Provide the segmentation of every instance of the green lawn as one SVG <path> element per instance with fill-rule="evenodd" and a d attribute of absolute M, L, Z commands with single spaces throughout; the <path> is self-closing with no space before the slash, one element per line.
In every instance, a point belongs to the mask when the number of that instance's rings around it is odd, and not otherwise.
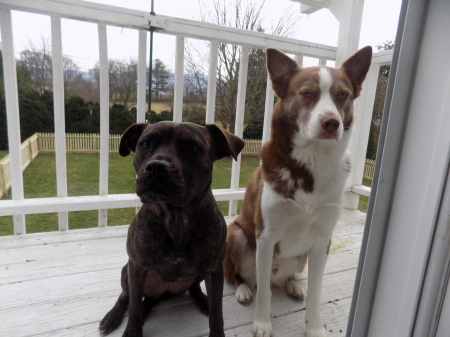
<path fill-rule="evenodd" d="M 8 151 L 6 150 L 0 150 L 0 160 L 3 159 L 7 154 L 8 156 Z"/>
<path fill-rule="evenodd" d="M 358 210 L 363 211 L 361 212 L 367 213 L 368 204 L 369 200 L 369 197 L 364 196 L 360 196 L 360 202 L 359 200 Z M 371 187 L 371 181 L 365 180 L 364 179 L 362 184 L 365 186 Z"/>
<path fill-rule="evenodd" d="M 93 154 L 68 154 L 67 159 L 68 195 L 75 196 L 94 195 L 98 194 L 99 176 L 99 155 Z M 25 198 L 56 197 L 56 179 L 55 156 L 51 154 L 39 154 L 34 161 L 24 172 L 24 186 Z M 133 155 L 124 158 L 112 153 L 109 158 L 110 162 L 109 177 L 109 194 L 134 193 L 135 172 L 132 164 L 133 160 Z M 58 230 L 58 215 L 54 212 L 53 213 L 26 215 L 27 233 Z M 212 189 L 230 188 L 232 159 L 223 159 L 214 163 Z M 97 227 L 98 211 L 78 211 L 69 213 L 69 225 L 70 229 Z M 135 209 L 108 209 L 108 226 L 129 224 L 135 213 Z M 259 158 L 252 156 L 243 156 L 240 177 L 240 187 L 244 187 L 250 175 L 259 164 Z M 11 216 L 0 217 L 0 235 L 13 235 L 13 224 Z M 360 196 L 359 210 L 367 212 L 368 197 Z M 218 207 L 224 215 L 228 214 L 229 202 L 218 202 Z M 0 158 L 8 152 L 0 151 Z M 238 213 L 243 202 L 238 202 Z M 370 186 L 370 182 L 364 180 L 364 185 Z M 11 199 L 10 194 L 1 199 Z"/>
<path fill-rule="evenodd" d="M 98 194 L 99 176 L 99 155 L 93 154 L 68 154 L 67 159 L 68 195 L 75 196 L 94 195 Z M 39 154 L 34 161 L 24 172 L 24 188 L 25 198 L 56 197 L 56 179 L 55 156 L 51 154 Z M 112 153 L 109 158 L 110 162 L 109 177 L 109 193 L 113 194 L 128 193 L 134 193 L 135 172 L 132 164 L 133 160 L 133 155 L 124 158 Z M 58 230 L 58 215 L 54 212 L 53 213 L 26 215 L 27 233 Z M 212 188 L 229 188 L 231 176 L 231 159 L 223 159 L 214 163 Z M 98 216 L 98 211 L 80 211 L 76 212 L 69 212 L 69 229 L 87 228 L 97 226 Z M 108 225 L 120 225 L 129 224 L 135 213 L 135 209 L 108 209 Z M 248 156 L 242 156 L 242 162 L 240 180 L 240 186 L 244 187 L 249 175 L 260 162 L 256 157 Z M 13 234 L 12 216 L 0 217 L 0 235 L 9 235 Z M 219 208 L 224 214 L 228 213 L 228 202 L 218 202 Z M 12 199 L 10 194 L 1 199 Z"/>

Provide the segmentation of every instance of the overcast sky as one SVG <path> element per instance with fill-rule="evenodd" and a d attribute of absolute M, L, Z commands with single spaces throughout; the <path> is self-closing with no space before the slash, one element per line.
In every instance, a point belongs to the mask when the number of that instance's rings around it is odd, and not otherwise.
<path fill-rule="evenodd" d="M 360 41 L 360 46 L 370 45 L 374 46 L 387 40 L 393 40 L 396 33 L 401 0 L 365 0 Z M 65 55 L 69 55 L 83 70 L 87 70 L 93 66 L 98 59 L 98 45 L 96 25 L 69 20 L 63 20 L 62 24 L 63 36 L 63 51 Z M 329 10 L 324 9 L 311 15 L 300 15 L 295 28 L 296 33 L 294 38 L 307 41 L 336 46 L 339 24 Z M 20 12 L 13 12 L 13 25 L 15 49 L 16 54 L 28 45 L 29 41 L 40 42 L 41 36 L 50 36 L 50 17 Z M 125 29 L 114 27 L 108 27 L 108 53 L 110 58 L 128 59 L 137 56 L 138 35 L 135 30 Z M 195 19 L 199 17 L 199 0 L 154 0 L 155 12 L 159 14 L 189 19 Z M 175 38 L 167 35 L 155 34 L 154 49 L 154 59 L 159 58 L 173 71 L 174 65 Z M 299 12 L 300 4 L 286 0 L 266 0 L 263 10 L 266 25 L 270 26 L 270 22 L 276 22 L 287 8 Z M 141 10 L 150 11 L 151 0 L 92 0 L 95 2 Z M 304 60 L 308 62 L 316 62 L 313 60 Z"/>

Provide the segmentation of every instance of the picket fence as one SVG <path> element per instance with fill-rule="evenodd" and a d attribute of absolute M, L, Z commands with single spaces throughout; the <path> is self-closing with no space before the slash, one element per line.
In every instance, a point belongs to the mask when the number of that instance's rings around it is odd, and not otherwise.
<path fill-rule="evenodd" d="M 371 181 L 373 180 L 373 178 L 375 167 L 375 160 L 371 160 L 366 158 L 365 161 L 365 163 L 363 175 L 363 179 Z"/>
<path fill-rule="evenodd" d="M 38 143 L 38 134 L 34 134 L 23 142 L 21 146 L 22 168 L 23 172 L 33 160 L 37 156 L 39 152 Z M 7 193 L 11 185 L 10 159 L 9 154 L 0 160 L 0 198 Z"/>
<path fill-rule="evenodd" d="M 22 172 L 26 168 L 39 153 L 55 153 L 55 133 L 36 133 L 22 143 Z M 78 134 L 70 133 L 66 135 L 66 153 L 100 153 L 100 134 Z M 0 162 L 0 198 L 5 195 L 11 186 L 10 161 L 9 156 L 5 156 Z M 243 155 L 248 155 L 257 156 L 261 148 L 261 140 L 251 139 L 245 139 L 245 146 L 242 152 Z M 372 182 L 375 166 L 375 160 L 366 159 L 364 169 L 363 178 Z M 109 152 L 114 154 L 118 152 L 121 135 L 115 135 L 113 134 L 109 136 Z"/>
<path fill-rule="evenodd" d="M 100 149 L 99 147 L 100 139 L 100 134 L 66 134 L 66 153 L 99 153 Z M 39 152 L 44 153 L 55 153 L 55 138 L 54 133 L 38 133 L 38 140 Z M 242 152 L 243 155 L 256 155 L 259 153 L 261 146 L 261 140 L 249 139 L 245 139 L 245 146 Z M 121 135 L 113 135 L 115 134 L 109 136 L 109 152 L 114 154 L 118 152 Z"/>

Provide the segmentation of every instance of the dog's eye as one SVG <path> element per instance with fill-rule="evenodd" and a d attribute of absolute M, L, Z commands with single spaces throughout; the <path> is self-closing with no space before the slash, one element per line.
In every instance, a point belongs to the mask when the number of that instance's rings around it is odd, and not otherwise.
<path fill-rule="evenodd" d="M 149 142 L 145 140 L 146 141 L 141 142 L 140 146 L 141 145 L 144 149 L 149 149 L 151 145 L 150 146 L 150 142 Z"/>
<path fill-rule="evenodd" d="M 309 98 L 312 97 L 312 93 L 307 91 L 300 93 L 305 97 Z"/>
<path fill-rule="evenodd" d="M 348 94 L 344 92 L 340 92 L 342 93 L 339 93 L 338 97 L 341 99 L 344 99 L 348 97 Z"/>
<path fill-rule="evenodd" d="M 194 144 L 190 144 L 188 147 L 188 151 L 192 153 L 194 153 L 198 152 L 199 148 L 195 145 Z"/>

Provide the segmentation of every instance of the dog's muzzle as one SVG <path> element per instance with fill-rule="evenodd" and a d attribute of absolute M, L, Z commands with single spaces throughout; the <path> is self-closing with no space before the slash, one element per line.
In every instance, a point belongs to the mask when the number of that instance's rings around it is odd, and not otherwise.
<path fill-rule="evenodd" d="M 154 201 L 164 199 L 176 199 L 183 195 L 183 180 L 177 169 L 174 168 L 172 164 L 167 161 L 154 159 L 156 160 L 151 160 L 145 163 L 139 172 L 136 181 L 136 192 L 143 202 L 154 200 Z"/>
<path fill-rule="evenodd" d="M 158 179 L 159 176 L 161 178 L 166 177 L 170 169 L 170 166 L 168 162 L 160 160 L 153 160 L 145 164 L 145 170 L 147 171 L 148 175 L 148 179 L 151 181 Z"/>

